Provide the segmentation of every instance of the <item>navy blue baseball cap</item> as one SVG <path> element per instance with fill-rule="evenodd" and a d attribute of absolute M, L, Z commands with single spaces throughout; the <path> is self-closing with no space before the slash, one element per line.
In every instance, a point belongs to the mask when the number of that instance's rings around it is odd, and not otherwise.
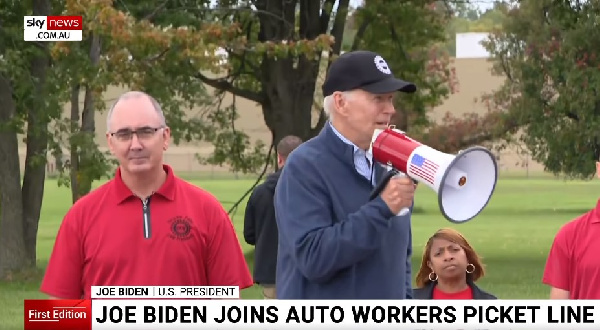
<path fill-rule="evenodd" d="M 410 82 L 395 78 L 386 61 L 378 54 L 374 52 L 361 50 L 344 53 L 331 63 L 322 88 L 323 96 L 328 96 L 337 91 L 341 92 L 359 89 L 375 94 L 384 94 L 399 91 L 407 93 L 412 93 L 417 90 L 416 85 Z"/>

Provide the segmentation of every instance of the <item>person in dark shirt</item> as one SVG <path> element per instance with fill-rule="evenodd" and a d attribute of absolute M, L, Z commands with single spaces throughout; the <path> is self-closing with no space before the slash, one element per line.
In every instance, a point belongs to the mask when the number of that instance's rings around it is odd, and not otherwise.
<path fill-rule="evenodd" d="M 397 91 L 408 93 L 416 91 L 416 85 L 394 77 L 385 60 L 378 54 L 368 51 L 352 51 L 342 55 L 332 62 L 323 86 L 323 108 L 329 119 L 318 136 L 304 143 L 293 152 L 287 160 L 276 188 L 275 199 L 276 218 L 279 232 L 279 243 L 277 267 L 277 299 L 412 299 L 411 255 L 412 251 L 411 214 L 397 216 L 404 207 L 412 210 L 415 186 L 409 177 L 396 177 L 391 179 L 381 193 L 371 200 L 370 195 L 387 170 L 385 165 L 374 161 L 370 150 L 371 140 L 375 129 L 385 129 L 395 111 L 393 100 Z"/>
<path fill-rule="evenodd" d="M 248 201 L 245 212 L 244 231 L 244 238 L 247 243 L 255 246 L 254 279 L 255 283 L 263 286 L 263 295 L 265 299 L 276 299 L 276 290 L 275 285 L 278 242 L 278 233 L 275 215 L 273 199 L 274 192 L 283 167 L 287 158 L 293 150 L 297 148 L 302 142 L 301 138 L 294 136 L 285 136 L 277 145 L 277 150 L 278 170 L 267 177 L 264 183 L 257 186 L 253 191 Z"/>

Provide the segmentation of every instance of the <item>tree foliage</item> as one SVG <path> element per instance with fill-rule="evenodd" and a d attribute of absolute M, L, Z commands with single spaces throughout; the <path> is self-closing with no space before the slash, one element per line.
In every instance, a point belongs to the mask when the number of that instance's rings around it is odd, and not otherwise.
<path fill-rule="evenodd" d="M 84 41 L 80 43 L 66 42 L 54 44 L 52 50 L 53 60 L 63 84 L 71 88 L 61 90 L 62 101 L 71 103 L 71 117 L 65 120 L 71 124 L 58 125 L 57 135 L 63 138 L 62 144 L 58 138 L 54 146 L 56 155 L 63 149 L 70 149 L 70 158 L 59 170 L 70 177 L 63 176 L 61 182 L 72 185 L 73 201 L 89 192 L 93 181 L 110 174 L 112 168 L 107 154 L 99 151 L 95 136 L 95 125 L 94 120 L 96 112 L 106 110 L 106 104 L 102 96 L 109 86 L 116 86 L 134 90 L 142 90 L 154 96 L 162 105 L 168 124 L 172 129 L 174 141 L 177 145 L 182 140 L 205 139 L 215 131 L 212 124 L 200 116 L 189 117 L 186 113 L 191 108 L 210 104 L 203 85 L 193 79 L 186 79 L 179 64 L 183 60 L 193 61 L 199 70 L 212 70 L 218 60 L 207 43 L 215 42 L 210 36 L 211 26 L 198 25 L 206 29 L 207 33 L 198 32 L 192 28 L 177 26 L 182 17 L 169 17 L 173 23 L 167 28 L 156 26 L 147 19 L 136 19 L 127 12 L 114 7 L 112 1 L 75 1 L 67 0 L 64 14 L 84 16 Z M 80 90 L 83 94 L 83 109 L 79 112 Z M 155 8 L 159 8 L 161 3 L 155 2 Z M 143 5 L 147 5 L 154 1 L 146 1 Z"/>
<path fill-rule="evenodd" d="M 357 9 L 356 16 L 358 30 L 353 43 L 353 49 L 365 49 L 372 50 L 381 54 L 393 69 L 396 76 L 414 83 L 418 86 L 417 92 L 412 94 L 398 94 L 395 101 L 397 112 L 393 121 L 396 126 L 405 131 L 417 132 L 429 126 L 428 112 L 441 103 L 453 91 L 457 84 L 454 72 L 450 65 L 450 55 L 440 47 L 446 40 L 445 28 L 450 17 L 444 13 L 436 10 L 436 1 L 430 0 L 416 0 L 403 2 L 383 0 L 368 0 L 363 7 Z"/>
<path fill-rule="evenodd" d="M 533 159 L 543 164 L 548 171 L 574 178 L 589 178 L 595 171 L 595 162 L 600 156 L 600 134 L 597 128 L 600 121 L 600 61 L 597 46 L 600 41 L 597 18 L 600 13 L 600 3 L 596 1 L 580 2 L 540 0 L 536 1 L 522 1 L 511 9 L 501 31 L 496 31 L 486 45 L 495 58 L 495 72 L 506 77 L 504 85 L 490 97 L 492 110 L 502 114 L 501 119 L 506 130 L 522 129 L 517 141 L 522 142 L 530 151 Z"/>
<path fill-rule="evenodd" d="M 243 47 L 244 39 L 238 36 L 239 27 L 235 24 L 224 26 L 215 13 L 209 10 L 207 1 L 186 1 L 182 2 L 160 1 L 118 1 L 67 1 L 65 14 L 84 16 L 84 43 L 56 43 L 53 48 L 53 58 L 57 67 L 61 66 L 62 79 L 71 90 L 63 90 L 63 99 L 71 101 L 71 116 L 67 121 L 71 123 L 59 125 L 64 140 L 54 145 L 57 155 L 64 148 L 70 149 L 70 159 L 60 168 L 62 175 L 61 183 L 71 184 L 74 201 L 89 191 L 93 181 L 111 173 L 110 162 L 106 154 L 99 151 L 94 139 L 94 119 L 96 111 L 105 111 L 106 105 L 101 96 L 110 85 L 144 91 L 154 96 L 162 106 L 176 145 L 182 141 L 204 141 L 214 144 L 214 152 L 207 162 L 230 165 L 234 171 L 255 172 L 262 161 L 263 145 L 259 143 L 252 152 L 248 152 L 249 143 L 247 135 L 236 131 L 232 124 L 238 115 L 228 106 L 220 107 L 224 94 L 210 96 L 203 82 L 188 72 L 200 72 L 213 74 L 222 70 L 223 57 L 216 51 L 225 43 L 234 48 Z M 78 110 L 79 90 L 84 91 L 82 112 Z M 201 109 L 193 114 L 191 109 Z"/>

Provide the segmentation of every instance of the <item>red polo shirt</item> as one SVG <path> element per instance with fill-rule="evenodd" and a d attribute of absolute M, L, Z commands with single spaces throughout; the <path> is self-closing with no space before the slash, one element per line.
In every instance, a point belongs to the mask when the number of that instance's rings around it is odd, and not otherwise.
<path fill-rule="evenodd" d="M 253 282 L 231 220 L 217 199 L 207 192 L 174 176 L 172 169 L 164 164 L 167 177 L 165 183 L 145 203 L 133 194 L 121 179 L 120 170 L 117 170 L 115 178 L 77 201 L 66 214 L 60 227 L 41 287 L 41 291 L 51 296 L 68 299 L 90 298 L 91 286 L 124 286 L 128 285 L 167 286 L 239 286 L 240 290 L 252 286 Z"/>
<path fill-rule="evenodd" d="M 543 283 L 570 292 L 570 299 L 600 299 L 600 260 L 599 256 L 600 250 L 600 199 L 595 209 L 567 223 L 558 231 L 551 248 L 547 261 L 543 277 Z"/>

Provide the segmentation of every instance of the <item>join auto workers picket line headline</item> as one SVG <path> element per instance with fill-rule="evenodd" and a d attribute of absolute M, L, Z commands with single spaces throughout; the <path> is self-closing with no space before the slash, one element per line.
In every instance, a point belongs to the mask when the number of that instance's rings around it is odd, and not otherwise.
<path fill-rule="evenodd" d="M 363 329 L 365 325 L 383 329 L 397 329 L 399 325 L 410 325 L 416 328 L 443 329 L 561 329 L 569 328 L 596 329 L 600 318 L 600 305 L 599 301 L 521 300 L 463 300 L 451 301 L 429 300 L 400 300 L 396 301 L 362 300 L 239 300 L 239 289 L 235 287 L 94 287 L 92 300 L 26 300 L 24 306 L 25 319 L 24 330 L 73 329 L 197 329 L 200 323 L 203 329 Z"/>

